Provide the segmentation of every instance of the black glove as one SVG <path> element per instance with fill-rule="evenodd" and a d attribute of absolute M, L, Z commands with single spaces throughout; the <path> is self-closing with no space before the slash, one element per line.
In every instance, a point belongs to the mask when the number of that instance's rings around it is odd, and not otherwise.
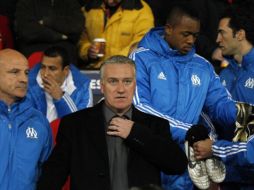
<path fill-rule="evenodd" d="M 248 136 L 250 136 L 254 134 L 254 120 L 253 120 L 247 124 L 247 129 L 246 129 Z"/>
<path fill-rule="evenodd" d="M 254 107 L 251 105 L 250 104 L 237 102 L 236 104 L 237 110 L 237 120 L 238 124 L 240 124 L 242 126 L 246 126 L 250 121 L 254 120 Z"/>
<path fill-rule="evenodd" d="M 193 146 L 194 143 L 201 140 L 204 140 L 210 137 L 207 135 L 209 134 L 207 128 L 202 125 L 193 125 L 187 132 L 185 138 L 186 142 L 187 140 L 190 146 Z"/>
<path fill-rule="evenodd" d="M 247 138 L 254 133 L 254 107 L 251 105 L 244 103 L 238 103 L 240 102 L 236 103 L 237 109 L 237 119 L 235 123 L 235 128 L 236 126 L 235 133 L 233 140 L 235 142 L 239 142 L 237 141 L 245 142 L 249 139 Z"/>

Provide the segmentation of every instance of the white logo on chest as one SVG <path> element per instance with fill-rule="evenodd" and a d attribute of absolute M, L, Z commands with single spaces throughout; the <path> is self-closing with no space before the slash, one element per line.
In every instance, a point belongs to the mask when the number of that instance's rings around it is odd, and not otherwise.
<path fill-rule="evenodd" d="M 157 78 L 161 80 L 167 80 L 163 72 L 160 72 Z"/>
<path fill-rule="evenodd" d="M 250 78 L 247 80 L 246 81 L 244 86 L 247 88 L 252 88 L 253 90 L 254 84 L 254 78 Z"/>
<path fill-rule="evenodd" d="M 27 139 L 28 138 L 33 138 L 37 139 L 38 137 L 37 138 L 37 133 L 35 129 L 31 127 L 28 127 L 26 130 Z"/>
<path fill-rule="evenodd" d="M 196 75 L 193 74 L 191 78 L 192 84 L 196 86 L 200 86 L 201 84 L 200 78 Z"/>

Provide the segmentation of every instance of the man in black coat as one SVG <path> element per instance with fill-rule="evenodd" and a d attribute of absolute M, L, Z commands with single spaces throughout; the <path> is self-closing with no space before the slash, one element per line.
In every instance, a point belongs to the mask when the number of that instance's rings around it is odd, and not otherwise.
<path fill-rule="evenodd" d="M 181 174 L 186 170 L 187 160 L 185 154 L 177 144 L 171 139 L 168 121 L 145 113 L 141 112 L 132 106 L 132 100 L 136 85 L 135 70 L 134 62 L 128 58 L 123 56 L 113 56 L 104 62 L 101 68 L 101 90 L 104 95 L 104 101 L 102 101 L 94 107 L 82 110 L 62 118 L 57 137 L 57 143 L 49 159 L 43 167 L 42 174 L 38 183 L 38 190 L 60 190 L 68 175 L 70 175 L 72 190 L 127 190 L 133 186 L 141 186 L 149 184 L 155 184 L 160 185 L 160 171 L 170 174 Z"/>

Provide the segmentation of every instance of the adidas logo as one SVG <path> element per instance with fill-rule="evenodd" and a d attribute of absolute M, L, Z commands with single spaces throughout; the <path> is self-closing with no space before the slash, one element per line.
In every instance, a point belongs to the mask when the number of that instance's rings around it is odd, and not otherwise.
<path fill-rule="evenodd" d="M 167 80 L 163 72 L 160 72 L 157 78 L 161 80 Z"/>
<path fill-rule="evenodd" d="M 245 86 L 247 88 L 252 88 L 253 90 L 254 86 L 254 78 L 249 78 L 245 83 L 244 87 Z"/>

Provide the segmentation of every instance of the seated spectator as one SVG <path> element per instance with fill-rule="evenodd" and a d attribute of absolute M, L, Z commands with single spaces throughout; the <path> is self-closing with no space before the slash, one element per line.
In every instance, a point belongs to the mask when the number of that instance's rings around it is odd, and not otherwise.
<path fill-rule="evenodd" d="M 80 57 L 86 65 L 85 68 L 100 68 L 101 61 L 113 55 L 122 55 L 127 56 L 133 46 L 133 44 L 137 44 L 147 31 L 154 26 L 154 21 L 152 12 L 149 6 L 142 0 L 115 0 L 113 1 L 107 0 L 104 1 L 100 0 L 97 1 L 92 1 L 88 2 L 84 8 L 84 13 L 86 20 L 85 26 L 85 30 L 79 42 L 79 51 Z M 98 50 L 93 42 L 94 38 L 104 38 L 106 41 L 105 56 L 101 58 L 97 57 Z"/>
<path fill-rule="evenodd" d="M 16 30 L 18 47 L 20 51 L 24 53 L 28 57 L 32 53 L 36 51 L 43 51 L 50 46 L 55 45 L 61 45 L 65 47 L 70 52 L 72 63 L 76 64 L 76 53 L 77 55 L 76 45 L 80 37 L 83 28 L 84 18 L 81 11 L 81 7 L 77 0 L 56 0 L 52 1 L 38 0 L 21 0 L 17 2 L 16 13 Z"/>
<path fill-rule="evenodd" d="M 14 46 L 12 33 L 11 29 L 10 22 L 9 18 L 6 16 L 4 16 L 0 15 L 0 50 L 2 49 L 9 48 L 13 48 Z"/>
<path fill-rule="evenodd" d="M 47 49 L 44 53 L 41 63 L 37 64 L 31 71 L 29 76 L 30 82 L 28 95 L 34 106 L 36 108 L 46 115 L 49 121 L 50 122 L 56 119 L 68 114 L 84 108 L 92 106 L 92 93 L 90 87 L 90 80 L 79 71 L 74 65 L 70 64 L 70 62 L 67 51 L 63 47 L 54 46 Z"/>
<path fill-rule="evenodd" d="M 2 42 L 0 42 L 0 49 L 9 48 L 13 49 L 15 45 L 15 37 L 13 32 L 13 28 L 15 9 L 17 0 L 4 0 L 0 1 L 0 30 Z"/>
<path fill-rule="evenodd" d="M 49 156 L 52 146 L 52 137 L 49 125 L 47 119 L 38 111 L 31 107 L 30 102 L 25 97 L 27 92 L 28 80 L 28 73 L 29 71 L 27 59 L 17 51 L 9 49 L 0 50 L 0 127 L 0 148 L 1 152 L 0 161 L 0 190 L 34 190 L 35 188 L 41 165 Z"/>

